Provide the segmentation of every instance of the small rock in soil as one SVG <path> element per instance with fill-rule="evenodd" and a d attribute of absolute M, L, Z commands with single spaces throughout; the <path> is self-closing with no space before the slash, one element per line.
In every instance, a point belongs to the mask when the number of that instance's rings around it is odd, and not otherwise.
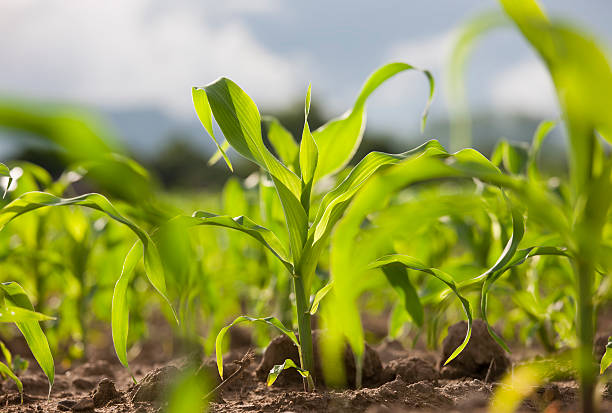
<path fill-rule="evenodd" d="M 265 381 L 270 370 L 274 365 L 281 364 L 287 359 L 292 359 L 298 366 L 300 362 L 298 350 L 296 345 L 285 335 L 281 335 L 272 340 L 264 352 L 262 360 L 256 370 L 256 374 L 259 380 Z M 366 386 L 376 385 L 380 383 L 382 374 L 382 364 L 377 353 L 373 348 L 366 344 L 363 366 L 363 385 Z M 345 370 L 349 387 L 355 388 L 355 376 L 356 370 L 353 352 L 347 343 L 345 348 L 344 357 Z M 315 369 L 314 378 L 317 383 L 323 383 L 324 381 L 319 352 L 319 343 L 320 330 L 313 331 L 313 342 L 315 361 Z M 293 383 L 302 383 L 302 378 L 298 373 L 292 370 L 289 370 L 280 375 L 276 383 L 281 386 Z"/>
<path fill-rule="evenodd" d="M 442 378 L 449 379 L 464 377 L 471 377 L 481 379 L 485 379 L 490 368 L 489 380 L 495 380 L 501 377 L 511 364 L 504 350 L 489 334 L 485 322 L 477 318 L 473 323 L 471 338 L 465 349 L 452 361 L 448 365 L 442 366 L 446 360 L 463 341 L 467 330 L 467 323 L 463 321 L 450 326 L 447 337 L 443 340 L 442 357 L 440 364 Z"/>
<path fill-rule="evenodd" d="M 90 398 L 84 398 L 79 401 L 74 405 L 72 407 L 72 411 L 75 412 L 93 412 L 94 410 L 94 404 L 92 399 Z"/>
<path fill-rule="evenodd" d="M 147 374 L 131 391 L 131 398 L 132 402 L 149 402 L 162 399 L 164 393 L 172 383 L 173 379 L 177 376 L 178 372 L 177 368 L 173 366 L 164 366 L 166 367 L 159 368 Z"/>
<path fill-rule="evenodd" d="M 107 403 L 120 397 L 121 393 L 117 391 L 115 387 L 114 382 L 107 378 L 103 378 L 98 384 L 96 389 L 93 394 L 93 401 L 95 407 L 104 407 Z"/>
<path fill-rule="evenodd" d="M 382 381 L 386 382 L 394 380 L 398 375 L 408 384 L 414 383 L 425 380 L 435 380 L 439 378 L 439 373 L 433 365 L 423 359 L 415 357 L 406 357 L 401 359 L 393 360 L 383 367 Z"/>

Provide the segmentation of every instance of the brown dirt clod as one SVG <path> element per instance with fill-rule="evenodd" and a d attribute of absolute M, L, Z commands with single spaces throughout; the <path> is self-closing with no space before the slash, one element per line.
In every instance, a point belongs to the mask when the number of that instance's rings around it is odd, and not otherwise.
<path fill-rule="evenodd" d="M 98 384 L 97 387 L 92 396 L 95 407 L 100 407 L 104 406 L 113 400 L 117 399 L 121 397 L 121 393 L 116 390 L 114 382 L 107 378 L 103 378 Z"/>
<path fill-rule="evenodd" d="M 473 323 L 471 339 L 465 349 L 452 361 L 444 367 L 444 362 L 463 341 L 467 330 L 467 324 L 464 320 L 449 327 L 447 337 L 443 340 L 442 357 L 440 364 L 442 378 L 449 379 L 464 377 L 471 377 L 483 380 L 488 376 L 489 380 L 495 380 L 501 377 L 510 366 L 510 361 L 504 350 L 489 334 L 485 322 L 477 318 Z"/>
<path fill-rule="evenodd" d="M 435 366 L 426 361 L 421 358 L 415 357 L 404 357 L 390 362 L 384 366 L 382 377 L 385 382 L 394 380 L 399 375 L 405 382 L 410 384 L 425 380 L 435 380 L 439 378 L 439 374 Z"/>
<path fill-rule="evenodd" d="M 150 402 L 160 400 L 163 396 L 167 389 L 171 386 L 173 379 L 177 377 L 179 370 L 173 366 L 166 366 L 164 367 L 158 368 L 148 373 L 131 391 L 131 398 L 132 402 Z"/>
<path fill-rule="evenodd" d="M 94 410 L 94 403 L 92 399 L 90 398 L 84 398 L 79 401 L 73 406 L 72 407 L 72 411 L 75 412 L 82 412 L 80 413 L 89 412 L 93 412 Z"/>
<path fill-rule="evenodd" d="M 281 335 L 272 340 L 264 352 L 262 360 L 256 370 L 256 374 L 259 380 L 265 381 L 270 370 L 274 365 L 281 364 L 287 359 L 291 359 L 298 365 L 300 364 L 299 353 L 296 345 L 286 335 Z M 376 351 L 366 343 L 363 367 L 363 385 L 368 386 L 375 385 L 380 383 L 383 371 L 381 362 Z M 347 380 L 349 387 L 354 388 L 356 368 L 353 352 L 347 344 L 345 348 L 344 357 L 344 363 Z M 315 361 L 315 369 L 314 376 L 315 380 L 320 387 L 324 382 L 323 373 L 321 367 L 321 361 L 318 342 L 321 333 L 320 329 L 313 332 L 313 342 Z M 289 370 L 280 375 L 275 385 L 283 386 L 302 382 L 301 376 L 295 371 Z"/>

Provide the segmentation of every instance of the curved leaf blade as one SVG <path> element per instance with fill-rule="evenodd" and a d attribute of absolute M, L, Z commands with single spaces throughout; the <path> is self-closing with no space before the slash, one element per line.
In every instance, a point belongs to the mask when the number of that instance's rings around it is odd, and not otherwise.
<path fill-rule="evenodd" d="M 200 88 L 192 87 L 192 97 L 194 106 L 196 113 L 202 124 L 213 140 L 217 147 L 217 153 L 223 157 L 230 170 L 233 171 L 232 165 L 226 153 L 227 147 L 229 144 L 220 145 L 215 136 L 212 123 L 212 112 L 206 91 Z M 218 158 L 216 153 L 209 161 L 209 164 L 215 164 Z"/>
<path fill-rule="evenodd" d="M 407 255 L 393 254 L 379 258 L 368 266 L 369 269 L 374 269 L 396 264 L 399 264 L 406 268 L 426 273 L 433 276 L 441 281 L 451 289 L 460 301 L 467 318 L 467 331 L 464 340 L 453 352 L 443 364 L 446 365 L 459 355 L 469 342 L 471 335 L 473 318 L 470 303 L 459 291 L 452 277 L 448 274 L 438 269 L 428 267 L 416 259 Z"/>
<path fill-rule="evenodd" d="M 302 377 L 307 378 L 311 375 L 307 370 L 305 370 L 296 365 L 294 361 L 290 359 L 286 359 L 282 364 L 273 366 L 268 375 L 266 383 L 269 388 L 276 380 L 281 373 L 285 370 L 290 368 L 294 368 Z"/>
<path fill-rule="evenodd" d="M 23 385 L 21 381 L 14 373 L 5 363 L 1 362 L 0 363 L 0 373 L 1 373 L 9 377 L 16 385 L 20 394 L 21 400 L 22 404 L 23 402 Z"/>
<path fill-rule="evenodd" d="M 13 201 L 0 210 L 0 230 L 9 222 L 23 214 L 47 206 L 58 206 L 77 205 L 93 209 L 104 213 L 114 220 L 130 228 L 140 239 L 144 246 L 145 269 L 148 280 L 170 307 L 177 320 L 174 310 L 166 294 L 165 278 L 162 264 L 156 246 L 148 234 L 128 219 L 122 216 L 106 197 L 96 193 L 92 193 L 70 198 L 61 198 L 48 193 L 35 191 L 26 193 Z"/>
<path fill-rule="evenodd" d="M 216 358 L 218 370 L 220 377 L 223 378 L 223 368 L 222 345 L 225 335 L 230 328 L 240 323 L 247 322 L 257 322 L 266 324 L 276 328 L 291 339 L 296 345 L 301 352 L 300 344 L 294 332 L 286 328 L 281 321 L 274 317 L 255 318 L 247 316 L 239 316 L 231 323 L 220 330 L 216 338 L 215 345 Z"/>
<path fill-rule="evenodd" d="M 229 216 L 221 216 L 203 211 L 195 211 L 192 217 L 178 217 L 188 225 L 196 226 L 201 225 L 217 226 L 240 231 L 250 236 L 258 241 L 278 258 L 289 271 L 293 271 L 293 266 L 289 261 L 288 254 L 285 247 L 275 234 L 270 230 L 257 224 L 249 218 L 244 216 L 231 217 Z"/>
<path fill-rule="evenodd" d="M 425 74 L 430 86 L 428 99 L 421 120 L 421 127 L 424 128 L 435 87 L 433 78 L 428 71 L 419 69 L 409 64 L 397 62 L 385 65 L 378 69 L 367 79 L 358 96 L 352 109 L 342 116 L 332 120 L 313 132 L 313 137 L 319 149 L 318 167 L 316 173 L 315 181 L 344 167 L 352 158 L 361 142 L 365 128 L 366 111 L 365 106 L 368 98 L 376 89 L 386 81 L 401 72 L 409 70 L 418 70 Z"/>
<path fill-rule="evenodd" d="M 119 360 L 123 366 L 129 369 L 127 357 L 127 346 L 129 323 L 129 308 L 127 300 L 128 287 L 136 266 L 140 261 L 143 255 L 143 244 L 139 239 L 132 247 L 125 258 L 121 274 L 115 285 L 113 292 L 111 316 L 111 321 L 112 337 L 115 351 Z"/>
<path fill-rule="evenodd" d="M 600 374 L 603 374 L 610 365 L 612 365 L 612 336 L 608 338 L 608 342 L 606 346 L 606 350 L 601 360 L 600 365 Z"/>
<path fill-rule="evenodd" d="M 51 353 L 47 339 L 37 319 L 30 321 L 19 321 L 15 322 L 25 339 L 32 353 L 49 381 L 49 394 L 53 385 L 55 370 L 53 357 Z M 4 301 L 6 306 L 12 306 L 21 308 L 34 313 L 34 308 L 25 291 L 17 282 L 5 282 L 0 284 L 0 288 L 4 294 Z"/>

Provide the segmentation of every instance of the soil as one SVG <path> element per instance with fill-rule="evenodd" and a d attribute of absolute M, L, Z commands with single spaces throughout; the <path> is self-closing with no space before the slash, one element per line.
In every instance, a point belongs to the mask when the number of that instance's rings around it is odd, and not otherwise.
<path fill-rule="evenodd" d="M 318 389 L 314 392 L 304 392 L 299 376 L 283 373 L 272 387 L 265 385 L 266 371 L 271 363 L 277 363 L 282 357 L 295 358 L 298 352 L 282 338 L 276 338 L 268 349 L 233 379 L 219 390 L 209 408 L 210 412 L 363 412 L 372 413 L 395 412 L 484 412 L 501 375 L 521 360 L 509 359 L 494 341 L 490 340 L 485 327 L 476 321 L 470 343 L 462 355 L 446 366 L 441 367 L 455 341 L 465 335 L 465 325 L 460 323 L 450 328 L 441 353 L 406 350 L 397 341 L 386 341 L 375 347 L 368 347 L 364 373 L 364 389 L 333 390 L 323 388 L 320 372 L 316 373 Z M 48 382 L 34 361 L 21 377 L 24 387 L 23 405 L 15 385 L 8 379 L 0 383 L 0 411 L 9 413 L 18 412 L 123 412 L 156 413 L 164 411 L 164 398 L 168 387 L 182 370 L 198 366 L 220 382 L 213 359 L 202 360 L 193 356 L 163 362 L 159 349 L 146 346 L 130 366 L 139 384 L 134 384 L 127 369 L 120 365 L 111 352 L 97 354 L 98 359 L 66 370 L 58 370 L 52 393 L 47 399 Z M 552 382 L 538 389 L 522 404 L 521 411 L 578 412 L 578 386 L 574 380 Z M 238 348 L 231 351 L 224 358 L 224 370 L 227 378 L 239 367 L 234 361 L 240 360 L 249 348 Z M 601 412 L 612 412 L 612 385 L 604 389 Z M 345 355 L 346 370 L 356 370 L 348 349 Z"/>

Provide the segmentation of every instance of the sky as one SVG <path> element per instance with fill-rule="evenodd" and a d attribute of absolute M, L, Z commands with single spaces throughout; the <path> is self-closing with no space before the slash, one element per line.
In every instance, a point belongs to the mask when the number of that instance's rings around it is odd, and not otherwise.
<path fill-rule="evenodd" d="M 432 71 L 438 84 L 431 117 L 443 117 L 447 114 L 445 72 L 447 60 L 461 24 L 482 11 L 499 10 L 498 2 L 490 0 L 436 0 L 432 1 L 382 0 L 375 2 L 358 0 L 308 1 L 270 0 L 178 1 L 156 0 L 46 0 L 3 0 L 0 6 L 0 95 L 14 96 L 72 103 L 114 113 L 145 109 L 156 111 L 178 122 L 193 122 L 195 118 L 189 88 L 207 84 L 222 75 L 233 79 L 253 98 L 260 108 L 277 109 L 303 98 L 308 82 L 312 83 L 313 102 L 320 102 L 329 115 L 337 115 L 349 108 L 368 74 L 386 62 L 403 61 Z M 558 114 L 551 83 L 542 65 L 516 32 L 500 29 L 479 44 L 469 62 L 467 80 L 470 103 L 474 108 L 549 117 Z M 423 76 L 416 73 L 399 76 L 375 94 L 369 104 L 369 121 L 374 127 L 398 134 L 417 129 L 427 93 L 427 84 Z M 612 44 L 612 3 L 608 0 L 550 0 L 542 2 L 551 15 L 568 19 L 589 30 L 606 45 Z"/>

